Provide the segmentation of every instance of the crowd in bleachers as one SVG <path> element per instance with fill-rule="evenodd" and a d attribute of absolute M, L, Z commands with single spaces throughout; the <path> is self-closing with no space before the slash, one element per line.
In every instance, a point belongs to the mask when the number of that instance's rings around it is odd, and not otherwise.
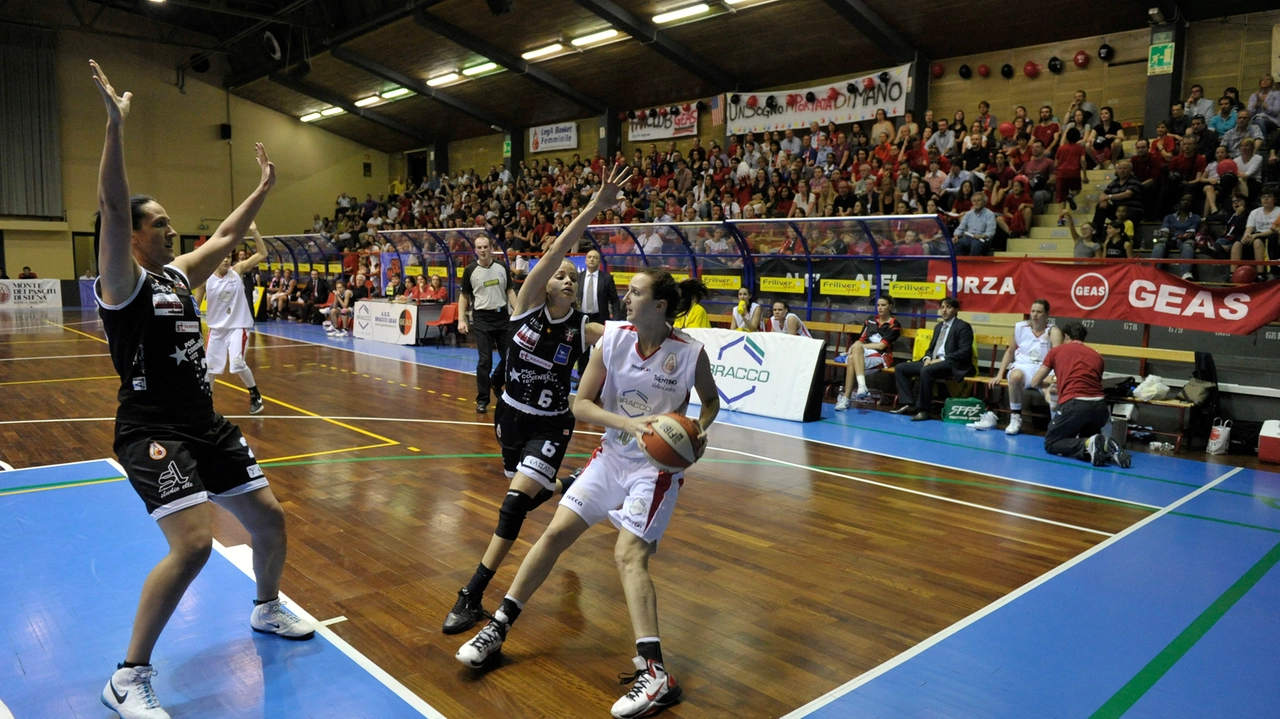
<path fill-rule="evenodd" d="M 1080 90 L 1067 108 L 1040 107 L 1034 114 L 1019 104 L 1002 122 L 983 101 L 972 118 L 959 109 L 949 119 L 930 112 L 917 119 L 909 112 L 895 123 L 880 112 L 874 121 L 735 136 L 703 146 L 699 138 L 635 148 L 631 156 L 530 159 L 509 170 L 494 166 L 481 174 L 470 168 L 444 176 L 397 180 L 383 197 L 338 197 L 332 218 L 317 216 L 308 231 L 322 233 L 346 250 L 375 249 L 388 241 L 377 230 L 487 228 L 514 252 L 541 252 L 574 216 L 598 186 L 607 162 L 629 162 L 636 170 L 620 204 L 597 219 L 597 223 L 695 222 L 731 219 L 831 217 L 936 214 L 954 230 L 959 254 L 987 254 L 1007 238 L 1028 235 L 1034 214 L 1045 214 L 1051 201 L 1074 206 L 1092 169 L 1115 170 L 1115 180 L 1088 200 L 1097 207 L 1092 225 L 1101 238 L 1116 219 L 1131 242 L 1134 222 L 1155 221 L 1178 211 L 1188 193 L 1196 216 L 1231 226 L 1232 197 L 1244 197 L 1246 213 L 1260 204 L 1263 184 L 1280 179 L 1280 95 L 1268 76 L 1245 102 L 1234 88 L 1227 88 L 1216 102 L 1206 97 L 1202 86 L 1193 85 L 1189 99 L 1172 105 L 1168 118 L 1142 135 L 1118 121 L 1113 107 L 1098 107 Z M 918 251 L 897 232 L 882 250 L 915 255 L 939 249 L 921 241 Z M 726 240 L 706 231 L 698 238 L 698 251 L 731 253 Z M 614 253 L 635 252 L 636 240 L 624 237 Z M 653 250 L 664 240 L 655 234 Z"/>

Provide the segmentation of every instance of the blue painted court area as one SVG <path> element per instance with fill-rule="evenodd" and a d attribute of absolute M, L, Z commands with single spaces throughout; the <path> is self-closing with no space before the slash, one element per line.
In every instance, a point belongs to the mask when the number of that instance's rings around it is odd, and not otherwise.
<path fill-rule="evenodd" d="M 167 551 L 163 537 L 131 488 L 111 463 L 99 461 L 0 473 L 0 699 L 18 719 L 53 719 L 109 716 L 98 697 L 116 664 L 123 659 L 141 586 L 148 571 Z M 254 594 L 252 580 L 216 551 L 181 603 L 157 646 L 153 661 L 159 672 L 153 684 L 165 707 L 176 716 L 230 719 L 305 717 L 385 717 L 396 719 L 435 715 L 411 706 L 320 633 L 308 642 L 292 642 L 251 632 L 248 622 Z"/>
<path fill-rule="evenodd" d="M 1070 718 L 1085 717 L 1232 717 L 1275 717 L 1280 695 L 1280 663 L 1274 662 L 1274 649 L 1280 637 L 1280 616 L 1273 610 L 1280 598 L 1280 572 L 1270 571 L 1280 558 L 1280 510 L 1269 501 L 1280 493 L 1280 475 L 1243 469 L 1214 487 L 1116 537 L 979 614 L 843 688 L 824 705 L 807 707 L 790 715 L 827 719 L 910 717 Z"/>

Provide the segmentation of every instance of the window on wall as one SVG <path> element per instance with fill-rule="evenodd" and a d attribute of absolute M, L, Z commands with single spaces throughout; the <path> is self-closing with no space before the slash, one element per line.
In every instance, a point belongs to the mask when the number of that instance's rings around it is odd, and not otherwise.
<path fill-rule="evenodd" d="M 98 274 L 96 267 L 96 258 L 94 248 L 94 235 L 90 233 L 83 233 L 77 232 L 72 234 L 74 270 L 77 277 L 84 277 L 87 269 L 93 277 Z"/>

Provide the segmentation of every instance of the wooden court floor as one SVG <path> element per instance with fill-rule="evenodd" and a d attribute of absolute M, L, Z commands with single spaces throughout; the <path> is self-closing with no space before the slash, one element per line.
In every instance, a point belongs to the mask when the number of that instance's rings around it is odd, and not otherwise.
<path fill-rule="evenodd" d="M 666 717 L 774 717 L 785 714 L 912 646 L 1150 514 L 1146 508 L 726 426 L 713 427 L 707 457 L 689 472 L 675 516 L 651 566 L 658 593 L 662 638 L 668 666 L 684 685 L 687 699 Z M 604 716 L 621 691 L 615 676 L 629 669 L 634 647 L 625 604 L 612 558 L 615 530 L 596 526 L 567 554 L 529 605 L 505 646 L 502 666 L 483 675 L 464 669 L 452 656 L 467 635 L 446 637 L 439 625 L 488 542 L 506 488 L 489 415 L 476 417 L 473 376 L 255 334 L 248 357 L 268 406 L 263 416 L 247 417 L 247 397 L 234 378 L 215 387 L 215 406 L 240 425 L 289 515 L 290 552 L 282 589 L 317 618 L 348 617 L 331 629 L 449 718 Z M 66 310 L 64 315 L 0 324 L 0 459 L 17 467 L 110 457 L 117 381 L 92 314 Z M 553 509 L 536 510 L 485 597 L 492 610 Z M 565 469 L 580 466 L 599 438 L 580 424 Z M 245 544 L 249 538 L 229 516 L 219 513 L 215 537 L 225 545 Z"/>

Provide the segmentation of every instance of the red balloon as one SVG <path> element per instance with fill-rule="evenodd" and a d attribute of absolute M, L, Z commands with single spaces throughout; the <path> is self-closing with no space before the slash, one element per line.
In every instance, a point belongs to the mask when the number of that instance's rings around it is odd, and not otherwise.
<path fill-rule="evenodd" d="M 875 84 L 875 80 L 871 77 L 866 77 L 868 78 L 864 78 L 863 84 L 865 89 L 869 90 L 874 88 Z"/>
<path fill-rule="evenodd" d="M 940 78 L 944 75 L 945 71 L 945 66 L 940 62 L 934 62 L 931 67 L 931 74 L 935 79 Z"/>
<path fill-rule="evenodd" d="M 1006 138 L 1013 138 L 1016 129 L 1013 123 L 1007 121 L 1000 123 L 998 128 L 1001 135 Z"/>
<path fill-rule="evenodd" d="M 834 100 L 839 97 L 840 93 L 836 87 L 831 87 L 826 95 L 829 100 Z"/>
<path fill-rule="evenodd" d="M 979 76 L 984 77 L 988 77 L 990 73 L 990 68 L 985 64 L 980 64 L 977 69 Z"/>
<path fill-rule="evenodd" d="M 665 117 L 668 113 L 667 108 L 663 107 L 658 109 L 658 114 L 661 116 Z"/>
<path fill-rule="evenodd" d="M 753 108 L 758 106 L 759 101 L 756 95 L 750 95 L 747 100 L 747 106 Z"/>
<path fill-rule="evenodd" d="M 1074 64 L 1079 68 L 1083 69 L 1089 64 L 1090 56 L 1083 50 L 1078 52 L 1074 55 L 1073 60 Z"/>
<path fill-rule="evenodd" d="M 1039 72 L 1039 66 L 1033 61 L 1028 61 L 1024 64 L 1023 71 L 1028 78 L 1034 78 L 1038 76 Z"/>

